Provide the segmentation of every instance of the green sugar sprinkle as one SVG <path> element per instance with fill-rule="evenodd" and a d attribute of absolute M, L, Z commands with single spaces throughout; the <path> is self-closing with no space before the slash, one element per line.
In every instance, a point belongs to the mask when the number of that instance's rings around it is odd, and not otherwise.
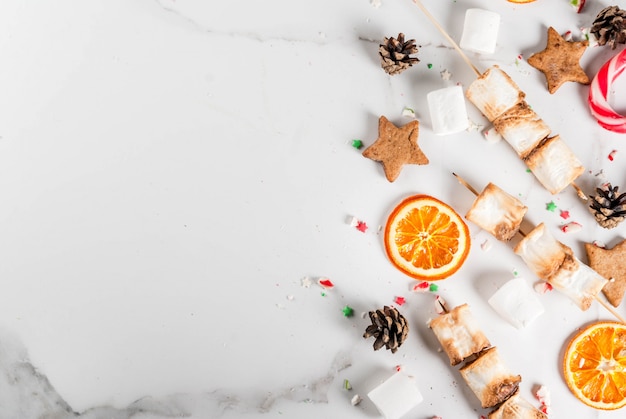
<path fill-rule="evenodd" d="M 350 383 L 347 379 L 344 379 L 344 384 L 343 386 L 345 390 L 351 390 L 352 388 L 352 387 Z"/>
<path fill-rule="evenodd" d="M 354 311 L 351 307 L 346 305 L 342 310 L 344 316 L 347 317 L 352 317 L 354 313 Z"/>
<path fill-rule="evenodd" d="M 360 149 L 363 145 L 362 141 L 358 139 L 354 139 L 352 142 L 352 146 L 357 149 Z"/>
<path fill-rule="evenodd" d="M 428 69 L 432 69 L 433 65 L 432 63 L 428 63 L 427 65 Z"/>
<path fill-rule="evenodd" d="M 438 291 L 439 287 L 438 285 L 434 284 L 430 284 L 429 289 L 429 291 L 434 292 Z"/>
<path fill-rule="evenodd" d="M 551 212 L 555 212 L 557 205 L 552 201 L 550 201 L 550 202 L 546 204 L 546 210 L 550 211 Z"/>

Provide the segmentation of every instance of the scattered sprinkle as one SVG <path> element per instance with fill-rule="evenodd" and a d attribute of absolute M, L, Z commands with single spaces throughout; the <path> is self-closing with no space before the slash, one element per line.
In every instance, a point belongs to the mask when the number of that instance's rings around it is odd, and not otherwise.
<path fill-rule="evenodd" d="M 305 288 L 310 288 L 310 287 L 312 284 L 312 279 L 307 276 L 301 279 L 301 286 Z"/>
<path fill-rule="evenodd" d="M 540 408 L 541 411 L 546 414 L 549 414 L 549 409 L 551 404 L 551 400 L 550 393 L 544 385 L 540 385 L 535 389 L 534 395 L 541 405 Z"/>
<path fill-rule="evenodd" d="M 571 222 L 562 226 L 561 227 L 561 231 L 564 233 L 574 233 L 579 231 L 582 230 L 582 226 L 580 223 L 576 222 Z"/>
<path fill-rule="evenodd" d="M 346 390 L 352 390 L 352 386 L 349 381 L 348 379 L 344 379 L 343 389 L 344 388 Z"/>
<path fill-rule="evenodd" d="M 426 281 L 423 281 L 418 283 L 411 286 L 411 291 L 421 293 L 429 291 L 430 283 Z"/>
<path fill-rule="evenodd" d="M 318 279 L 318 285 L 325 289 L 330 289 L 334 288 L 334 284 L 332 283 L 330 279 L 322 277 Z"/>
<path fill-rule="evenodd" d="M 401 306 L 405 304 L 406 302 L 405 298 L 401 296 L 397 296 L 394 298 L 394 302 L 398 305 Z"/>
<path fill-rule="evenodd" d="M 544 281 L 540 281 L 536 283 L 535 282 L 534 289 L 535 291 L 540 294 L 544 294 L 550 291 L 552 291 L 553 287 L 550 283 Z"/>
<path fill-rule="evenodd" d="M 492 247 L 492 242 L 487 239 L 483 241 L 480 246 L 483 251 L 489 251 Z"/>
<path fill-rule="evenodd" d="M 440 74 L 442 79 L 446 81 L 451 79 L 452 74 L 446 69 L 445 69 L 440 72 Z"/>
<path fill-rule="evenodd" d="M 490 129 L 483 131 L 483 133 L 486 141 L 489 143 L 496 143 L 502 140 L 502 136 L 494 129 Z"/>
<path fill-rule="evenodd" d="M 555 212 L 556 208 L 557 210 L 557 205 L 553 202 L 555 201 L 550 201 L 550 202 L 546 204 L 546 210 L 551 212 Z"/>
<path fill-rule="evenodd" d="M 351 402 L 352 406 L 356 406 L 360 404 L 362 400 L 362 399 L 357 393 L 356 395 L 352 397 Z"/>
<path fill-rule="evenodd" d="M 442 314 L 448 311 L 446 302 L 441 296 L 437 295 L 435 299 L 435 310 L 438 314 Z"/>
<path fill-rule="evenodd" d="M 608 154 L 608 158 L 610 161 L 614 161 L 615 155 L 617 154 L 617 150 L 613 150 Z"/>
<path fill-rule="evenodd" d="M 429 289 L 430 292 L 434 292 L 438 291 L 439 287 L 438 285 L 434 284 L 430 284 Z"/>
<path fill-rule="evenodd" d="M 354 139 L 352 142 L 352 146 L 357 149 L 361 149 L 363 146 L 363 142 L 359 139 Z"/>
<path fill-rule="evenodd" d="M 342 308 L 342 312 L 345 317 L 352 317 L 354 314 L 354 309 L 347 305 Z"/>
<path fill-rule="evenodd" d="M 606 244 L 600 241 L 596 240 L 594 240 L 593 243 L 596 247 L 602 248 L 606 248 Z"/>
<path fill-rule="evenodd" d="M 513 272 L 512 272 L 515 277 L 517 277 L 519 274 L 519 272 L 515 269 L 514 268 Z"/>
<path fill-rule="evenodd" d="M 560 217 L 564 219 L 568 219 L 570 216 L 570 215 L 569 211 L 565 210 L 561 210 L 560 213 Z"/>
<path fill-rule="evenodd" d="M 582 35 L 584 39 L 588 41 L 589 43 L 588 47 L 593 47 L 598 46 L 598 40 L 595 35 L 591 33 L 590 29 L 592 29 L 589 27 L 582 27 L 581 30 Z"/>
<path fill-rule="evenodd" d="M 412 118 L 416 118 L 416 116 L 415 112 L 412 108 L 406 107 L 405 107 L 402 112 L 402 116 Z"/>
<path fill-rule="evenodd" d="M 362 221 L 358 221 L 357 226 L 356 224 L 356 229 L 364 233 L 365 233 L 368 227 L 366 223 Z"/>
<path fill-rule="evenodd" d="M 400 372 L 402 370 L 402 366 L 400 365 L 396 365 L 395 367 L 395 371 L 398 372 Z"/>
<path fill-rule="evenodd" d="M 292 301 L 296 298 L 292 295 L 287 295 L 287 300 Z"/>
<path fill-rule="evenodd" d="M 605 172 L 604 174 L 604 170 L 602 169 L 594 175 L 594 176 L 603 181 L 606 181 L 607 178 Z"/>
<path fill-rule="evenodd" d="M 325 292 L 321 292 L 320 294 L 322 297 L 326 297 L 327 294 Z"/>
<path fill-rule="evenodd" d="M 480 131 L 483 129 L 483 125 L 478 124 L 473 121 L 474 120 L 468 119 L 468 128 L 465 130 L 469 132 L 476 131 Z"/>
<path fill-rule="evenodd" d="M 433 65 L 432 63 L 428 63 L 427 66 L 428 69 L 432 69 Z"/>
<path fill-rule="evenodd" d="M 569 42 L 573 40 L 573 35 L 571 31 L 569 30 L 568 30 L 561 36 L 565 39 L 564 40 Z"/>

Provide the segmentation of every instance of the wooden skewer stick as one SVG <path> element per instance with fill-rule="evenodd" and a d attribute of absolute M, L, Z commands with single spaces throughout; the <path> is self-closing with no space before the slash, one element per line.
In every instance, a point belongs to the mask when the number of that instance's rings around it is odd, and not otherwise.
<path fill-rule="evenodd" d="M 602 306 L 614 316 L 622 323 L 626 324 L 626 320 L 609 305 L 604 301 L 596 294 L 594 296 L 595 300 L 599 302 Z M 457 174 L 453 172 L 453 174 L 457 179 L 460 183 L 477 196 L 479 195 L 475 188 L 470 185 L 470 184 Z M 525 237 L 527 235 L 518 229 L 518 233 Z"/>
<path fill-rule="evenodd" d="M 571 185 L 576 191 L 578 196 L 581 200 L 586 201 L 588 200 L 588 198 L 584 192 L 582 190 L 576 183 L 572 182 Z"/>
<path fill-rule="evenodd" d="M 461 57 L 477 76 L 481 75 L 480 71 L 473 65 L 467 56 L 450 36 L 444 29 L 430 13 L 423 5 L 420 0 L 412 0 L 422 11 L 426 16 L 441 33 L 450 43 L 455 50 L 459 53 Z"/>
<path fill-rule="evenodd" d="M 447 40 L 460 55 L 461 57 L 477 76 L 480 77 L 481 75 L 480 71 L 473 65 L 467 56 L 458 45 L 432 15 L 425 7 L 421 2 L 421 0 L 412 0 L 422 11 L 426 16 Z M 572 182 L 571 185 L 576 191 L 579 198 L 584 201 L 589 199 L 579 186 Z"/>
<path fill-rule="evenodd" d="M 595 300 L 601 304 L 604 308 L 612 314 L 621 322 L 625 324 L 626 324 L 626 319 L 623 318 L 620 314 L 615 311 L 616 310 L 604 301 L 596 294 L 595 296 Z"/>
<path fill-rule="evenodd" d="M 459 182 L 469 190 L 476 196 L 480 195 L 479 194 L 479 192 L 470 185 L 470 184 L 457 174 L 453 172 L 452 174 L 456 177 Z"/>

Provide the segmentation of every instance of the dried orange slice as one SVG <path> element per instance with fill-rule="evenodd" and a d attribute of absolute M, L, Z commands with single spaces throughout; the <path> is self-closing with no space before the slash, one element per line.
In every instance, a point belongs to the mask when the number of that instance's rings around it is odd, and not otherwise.
<path fill-rule="evenodd" d="M 386 225 L 384 238 L 386 252 L 393 265 L 406 274 L 416 279 L 425 280 L 439 280 L 450 276 L 459 269 L 467 257 L 470 247 L 469 229 L 462 219 L 450 206 L 431 196 L 425 195 L 416 195 L 405 199 L 393 210 L 389 217 Z"/>
<path fill-rule="evenodd" d="M 584 403 L 597 409 L 608 410 L 618 409 L 626 405 L 626 324 L 606 320 L 589 325 L 574 336 L 568 345 L 564 355 L 563 369 L 565 381 L 574 395 Z"/>

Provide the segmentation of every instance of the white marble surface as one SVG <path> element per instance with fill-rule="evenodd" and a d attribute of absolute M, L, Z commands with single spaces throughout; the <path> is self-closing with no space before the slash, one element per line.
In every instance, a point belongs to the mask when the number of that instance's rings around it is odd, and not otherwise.
<path fill-rule="evenodd" d="M 6 1 L 0 3 L 0 282 L 0 418 L 257 418 L 373 418 L 378 416 L 366 393 L 399 368 L 415 377 L 425 400 L 406 417 L 476 418 L 486 413 L 441 352 L 425 321 L 435 315 L 431 294 L 410 294 L 411 280 L 393 268 L 384 255 L 379 228 L 400 198 L 416 193 L 432 194 L 465 214 L 474 197 L 450 175 L 455 171 L 480 189 L 491 180 L 529 205 L 528 223 L 543 222 L 584 261 L 583 242 L 598 239 L 612 246 L 624 237 L 624 225 L 610 231 L 599 228 L 571 188 L 552 197 L 536 181 L 506 143 L 488 144 L 481 131 L 489 125 L 468 102 L 468 113 L 478 128 L 445 137 L 432 134 L 425 96 L 429 91 L 459 83 L 466 87 L 475 76 L 411 0 L 319 0 L 314 2 L 231 0 L 103 0 L 58 2 Z M 588 169 L 577 182 L 587 193 L 604 180 L 624 185 L 624 136 L 604 131 L 591 118 L 586 103 L 587 86 L 569 83 L 550 96 L 542 75 L 523 60 L 544 47 L 548 25 L 577 35 L 608 2 L 589 0 L 582 14 L 576 14 L 566 0 L 541 1 L 517 6 L 502 0 L 424 0 L 425 5 L 458 42 L 466 8 L 481 7 L 500 13 L 503 21 L 494 55 L 468 54 L 479 70 L 497 63 L 516 80 L 539 115 L 568 143 Z M 511 369 L 522 375 L 521 395 L 538 405 L 530 390 L 541 383 L 552 391 L 552 418 L 619 418 L 624 412 L 597 412 L 573 398 L 559 373 L 564 344 L 579 326 L 610 315 L 596 305 L 584 313 L 557 292 L 540 296 L 547 312 L 522 331 L 502 321 L 486 302 L 490 295 L 516 272 L 531 284 L 536 280 L 511 249 L 471 224 L 472 250 L 460 272 L 438 284 L 451 306 L 467 302 Z M 367 146 L 375 140 L 380 114 L 399 124 L 409 121 L 401 115 L 405 106 L 414 108 L 421 125 L 419 144 L 430 159 L 430 165 L 405 167 L 396 183 L 387 183 L 380 165 L 362 157 L 350 142 L 359 137 Z M 412 325 L 408 340 L 396 354 L 374 350 L 361 336 L 368 322 L 360 314 L 392 303 L 396 295 L 408 299 L 401 309 Z M 393 78 L 381 70 L 376 49 L 383 37 L 401 32 L 418 41 L 420 64 Z M 569 236 L 558 230 L 564 220 L 544 208 L 552 200 L 584 228 Z M 592 76 L 613 51 L 590 47 L 580 64 Z M 324 276 L 337 285 L 324 296 L 319 286 L 303 287 L 302 279 Z M 364 234 L 345 223 L 351 214 L 371 226 Z M 341 315 L 345 304 L 356 309 L 354 318 Z M 349 401 L 357 393 L 365 399 L 356 408 Z M 480 249 L 486 239 L 493 244 L 490 251 Z M 346 378 L 354 389 L 342 389 Z M 624 97 L 615 100 L 625 110 Z M 617 149 L 613 162 L 606 156 Z"/>

